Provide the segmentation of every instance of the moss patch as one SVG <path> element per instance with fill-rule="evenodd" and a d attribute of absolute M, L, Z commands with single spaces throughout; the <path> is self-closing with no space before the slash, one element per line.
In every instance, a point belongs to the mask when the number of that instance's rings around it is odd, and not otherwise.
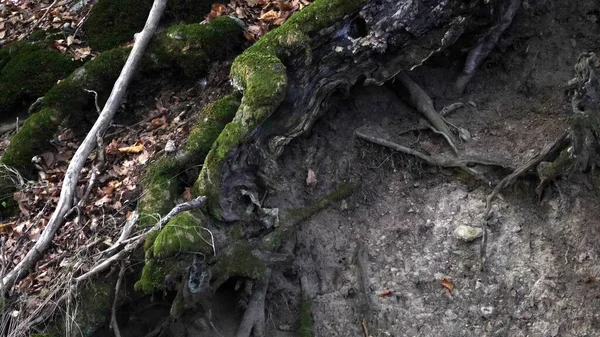
<path fill-rule="evenodd" d="M 175 161 L 167 157 L 161 157 L 150 164 L 142 180 L 144 187 L 144 192 L 138 203 L 138 210 L 140 214 L 139 226 L 143 228 L 152 226 L 157 223 L 158 219 L 169 212 L 175 204 L 174 202 L 178 192 L 179 180 L 177 176 L 181 168 Z"/>
<path fill-rule="evenodd" d="M 114 276 L 111 281 L 103 279 L 94 281 L 84 289 L 80 293 L 77 310 L 75 313 L 66 313 L 71 317 L 77 327 L 75 335 L 80 336 L 90 336 L 104 324 L 110 315 L 114 294 Z"/>
<path fill-rule="evenodd" d="M 43 95 L 49 89 L 60 79 L 66 76 L 82 63 L 72 61 L 70 57 L 53 50 L 43 49 L 35 50 L 37 47 L 30 45 L 15 49 L 17 50 L 0 71 L 0 114 L 11 114 L 20 105 L 26 101 L 31 101 Z M 7 54 L 11 55 L 10 48 Z"/>
<path fill-rule="evenodd" d="M 4 164 L 15 168 L 21 171 L 25 174 L 29 172 L 32 157 L 39 152 L 46 144 L 48 140 L 52 137 L 58 126 L 58 120 L 54 111 L 48 108 L 45 108 L 34 114 L 26 121 L 17 134 L 12 137 L 9 145 L 0 161 Z"/>
<path fill-rule="evenodd" d="M 158 61 L 158 63 L 169 64 L 174 64 L 181 69 L 186 76 L 193 78 L 200 76 L 204 74 L 210 61 L 216 58 L 225 58 L 238 49 L 242 42 L 242 28 L 232 19 L 226 16 L 215 18 L 210 24 L 197 24 L 177 25 L 170 27 L 160 34 L 153 45 L 154 56 Z"/>
<path fill-rule="evenodd" d="M 94 5 L 85 26 L 85 30 L 88 37 L 88 42 L 94 49 L 102 51 L 116 47 L 129 41 L 133 40 L 134 34 L 142 30 L 152 6 L 153 0 L 101 0 Z M 209 0 L 169 0 L 164 14 L 165 20 L 175 20 L 179 22 L 200 22 L 209 11 L 213 1 Z"/>
<path fill-rule="evenodd" d="M 228 95 L 217 101 L 206 106 L 196 123 L 189 134 L 185 151 L 192 153 L 195 158 L 195 162 L 202 163 L 210 150 L 213 144 L 225 126 L 232 120 L 235 115 L 240 103 L 238 98 L 234 95 Z"/>
<path fill-rule="evenodd" d="M 213 279 L 215 279 L 213 286 L 215 291 L 225 282 L 230 278 L 235 277 L 242 277 L 254 279 L 261 279 L 267 277 L 267 268 L 263 261 L 252 253 L 252 251 L 248 245 L 240 242 L 232 245 L 229 250 L 218 259 L 212 270 Z"/>
<path fill-rule="evenodd" d="M 300 300 L 299 317 L 299 322 L 300 326 L 298 332 L 298 337 L 313 337 L 313 324 L 314 324 L 312 316 L 312 301 L 304 297 Z"/>
<path fill-rule="evenodd" d="M 211 239 L 209 233 L 203 230 L 203 221 L 193 215 L 189 212 L 183 212 L 171 219 L 156 238 L 153 245 L 153 254 L 154 258 L 163 259 L 174 256 L 180 253 L 200 253 L 206 255 L 212 254 Z"/>
<path fill-rule="evenodd" d="M 317 213 L 331 206 L 333 203 L 338 202 L 352 194 L 359 186 L 355 184 L 345 184 L 336 190 L 315 202 L 309 206 L 290 210 L 283 216 L 279 228 L 263 237 L 261 244 L 261 248 L 268 251 L 276 251 L 285 243 L 295 228 L 297 224 L 308 219 Z"/>

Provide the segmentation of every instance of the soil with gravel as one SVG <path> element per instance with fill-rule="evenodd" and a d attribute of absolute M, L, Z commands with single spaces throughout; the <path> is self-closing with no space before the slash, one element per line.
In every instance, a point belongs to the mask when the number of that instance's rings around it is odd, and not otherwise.
<path fill-rule="evenodd" d="M 314 336 L 600 336 L 600 263 L 598 192 L 591 173 L 554 182 L 546 189 L 541 202 L 535 192 L 536 177 L 525 177 L 507 189 L 493 203 L 484 268 L 480 265 L 480 238 L 468 243 L 458 239 L 453 231 L 460 225 L 482 227 L 486 199 L 492 188 L 458 171 L 427 166 L 418 160 L 356 138 L 353 133 L 358 130 L 430 153 L 451 153 L 443 138 L 427 130 L 403 132 L 419 125 L 419 114 L 387 87 L 355 87 L 347 98 L 341 97 L 305 137 L 292 143 L 279 161 L 282 181 L 287 181 L 284 189 L 267 198 L 265 206 L 296 207 L 307 205 L 347 182 L 360 183 L 360 189 L 354 195 L 302 224 L 287 250 L 295 256 L 294 266 L 274 273 L 267 306 L 271 336 L 294 328 L 300 292 L 313 297 Z M 597 1 L 539 1 L 520 10 L 514 22 L 460 98 L 448 94 L 462 63 L 448 51 L 410 74 L 433 97 L 437 110 L 459 100 L 467 105 L 448 116 L 450 122 L 469 131 L 470 138 L 460 146 L 465 154 L 491 156 L 520 164 L 558 137 L 567 126 L 571 108 L 564 88 L 573 75 L 573 66 L 582 52 L 600 52 L 600 6 Z M 306 187 L 307 170 L 314 170 L 319 181 L 314 188 Z M 503 176 L 489 173 L 491 185 Z"/>

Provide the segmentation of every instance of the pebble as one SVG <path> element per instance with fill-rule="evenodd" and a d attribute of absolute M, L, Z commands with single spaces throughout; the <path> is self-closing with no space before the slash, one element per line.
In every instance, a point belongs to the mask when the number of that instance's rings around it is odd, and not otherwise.
<path fill-rule="evenodd" d="M 488 317 L 492 315 L 494 311 L 494 307 L 490 306 L 484 306 L 480 308 L 480 310 L 481 314 L 485 317 Z"/>
<path fill-rule="evenodd" d="M 175 144 L 173 140 L 168 140 L 165 146 L 165 152 L 170 153 L 175 151 L 176 149 Z"/>
<path fill-rule="evenodd" d="M 460 225 L 455 229 L 454 234 L 456 238 L 465 242 L 470 242 L 482 236 L 483 232 L 482 228 L 469 226 L 465 225 Z"/>
<path fill-rule="evenodd" d="M 449 309 L 445 311 L 445 316 L 450 320 L 454 320 L 458 318 L 458 315 L 455 313 L 450 309 Z"/>

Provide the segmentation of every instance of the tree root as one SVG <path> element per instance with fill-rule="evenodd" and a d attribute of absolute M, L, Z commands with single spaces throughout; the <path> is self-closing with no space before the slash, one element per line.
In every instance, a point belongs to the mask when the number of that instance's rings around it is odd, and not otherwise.
<path fill-rule="evenodd" d="M 547 145 L 535 156 L 515 169 L 512 173 L 504 178 L 498 183 L 490 194 L 486 197 L 486 207 L 484 215 L 483 230 L 483 234 L 480 246 L 480 268 L 483 269 L 485 262 L 486 254 L 488 221 L 490 217 L 491 213 L 492 202 L 503 189 L 512 184 L 520 177 L 535 168 L 550 155 L 555 152 L 563 146 L 569 135 L 569 131 L 567 130 L 558 138 L 553 142 Z"/>
<path fill-rule="evenodd" d="M 238 337 L 250 337 L 252 332 L 254 337 L 265 337 L 265 299 L 268 288 L 270 276 L 270 269 L 267 269 L 267 274 L 265 278 L 256 281 L 256 289 L 251 297 L 247 308 L 244 313 L 242 320 L 235 336 Z"/>
<path fill-rule="evenodd" d="M 510 25 L 520 6 L 522 0 L 511 0 L 510 4 L 502 16 L 500 21 L 476 47 L 470 50 L 462 72 L 457 79 L 455 83 L 455 90 L 457 94 L 462 94 L 477 69 L 495 46 L 500 36 Z"/>
<path fill-rule="evenodd" d="M 458 153 L 456 146 L 457 141 L 449 129 L 447 124 L 441 115 L 437 113 L 433 105 L 433 102 L 429 95 L 416 83 L 410 78 L 406 72 L 400 72 L 396 77 L 406 88 L 410 92 L 409 103 L 412 105 L 429 120 L 433 127 L 434 132 L 441 134 L 456 153 Z"/>
<path fill-rule="evenodd" d="M 435 166 L 449 168 L 458 168 L 463 170 L 477 179 L 491 186 L 491 182 L 482 174 L 468 166 L 475 165 L 479 165 L 492 166 L 511 169 L 515 167 L 513 163 L 505 159 L 489 157 L 469 156 L 460 156 L 457 158 L 448 159 L 435 156 L 430 156 L 423 153 L 401 145 L 382 138 L 366 134 L 359 130 L 355 130 L 355 135 L 362 139 L 376 144 L 390 148 L 405 154 L 414 156 L 424 161 L 430 165 Z"/>

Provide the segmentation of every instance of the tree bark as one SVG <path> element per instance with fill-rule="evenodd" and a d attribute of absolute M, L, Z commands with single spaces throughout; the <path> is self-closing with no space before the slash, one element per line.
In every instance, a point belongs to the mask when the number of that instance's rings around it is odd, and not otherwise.
<path fill-rule="evenodd" d="M 248 203 L 247 197 L 242 196 L 241 190 L 259 195 L 266 189 L 277 184 L 272 180 L 277 171 L 276 160 L 290 141 L 307 131 L 328 107 L 331 95 L 337 92 L 346 92 L 354 85 L 381 85 L 403 71 L 414 69 L 435 54 L 445 49 L 461 39 L 461 46 L 475 46 L 482 33 L 493 29 L 496 18 L 495 9 L 509 0 L 501 0 L 489 2 L 479 1 L 461 2 L 444 0 L 424 1 L 371 0 L 366 2 L 358 12 L 349 14 L 342 20 L 324 29 L 311 40 L 310 53 L 298 53 L 284 61 L 289 83 L 284 100 L 269 118 L 257 127 L 247 142 L 231 151 L 221 170 L 221 177 L 219 206 L 224 219 L 230 221 L 242 219 Z"/>

